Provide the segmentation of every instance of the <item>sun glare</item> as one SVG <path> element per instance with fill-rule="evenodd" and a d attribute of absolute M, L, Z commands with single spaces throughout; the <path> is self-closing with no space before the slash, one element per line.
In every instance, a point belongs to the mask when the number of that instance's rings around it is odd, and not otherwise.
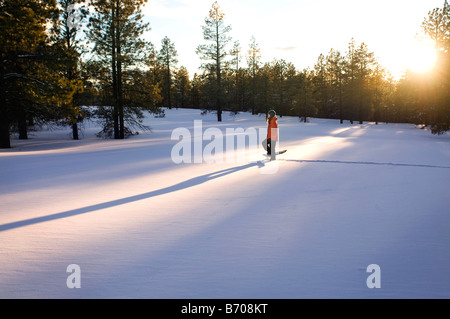
<path fill-rule="evenodd" d="M 411 48 L 410 53 L 407 58 L 407 66 L 411 71 L 422 73 L 427 72 L 432 70 L 435 65 L 437 59 L 437 55 L 436 50 L 433 44 L 427 41 L 417 41 Z"/>

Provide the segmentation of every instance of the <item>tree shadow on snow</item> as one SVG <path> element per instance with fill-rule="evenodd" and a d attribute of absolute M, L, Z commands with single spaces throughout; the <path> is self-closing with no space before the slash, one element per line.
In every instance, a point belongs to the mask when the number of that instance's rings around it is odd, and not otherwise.
<path fill-rule="evenodd" d="M 53 214 L 29 219 L 0 225 L 0 232 L 13 229 L 36 224 L 45 222 L 93 212 L 100 210 L 130 203 L 178 191 L 186 189 L 224 176 L 256 166 L 261 167 L 265 165 L 261 162 L 254 163 L 251 163 L 240 166 L 222 170 L 215 172 L 199 176 L 193 178 L 168 187 L 137 195 L 127 197 L 102 203 L 92 205 L 63 212 Z"/>

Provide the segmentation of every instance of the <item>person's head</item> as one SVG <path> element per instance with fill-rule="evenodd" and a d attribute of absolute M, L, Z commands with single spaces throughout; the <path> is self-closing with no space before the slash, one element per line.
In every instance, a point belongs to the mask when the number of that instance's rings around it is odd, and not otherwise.
<path fill-rule="evenodd" d="M 274 110 L 270 110 L 268 113 L 269 120 L 270 119 L 271 119 L 276 116 L 276 112 Z"/>

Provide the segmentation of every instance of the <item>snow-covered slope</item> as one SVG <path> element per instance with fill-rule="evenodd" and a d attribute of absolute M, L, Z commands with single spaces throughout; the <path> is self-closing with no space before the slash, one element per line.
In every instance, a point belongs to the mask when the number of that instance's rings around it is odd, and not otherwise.
<path fill-rule="evenodd" d="M 288 117 L 279 118 L 281 147 L 289 150 L 275 162 L 266 162 L 260 149 L 251 155 L 259 161 L 188 164 L 175 164 L 171 158 L 171 150 L 178 142 L 170 138 L 174 129 L 184 127 L 194 132 L 194 120 L 203 120 L 203 129 L 214 127 L 225 133 L 226 128 L 266 128 L 264 117 L 240 114 L 235 117 L 227 115 L 223 123 L 217 123 L 213 114 L 201 116 L 199 110 L 166 110 L 166 118 L 146 118 L 153 132 L 140 134 L 122 141 L 97 139 L 95 124 L 87 122 L 82 141 L 71 141 L 69 130 L 36 132 L 28 141 L 12 140 L 13 149 L 0 151 L 0 297 L 7 298 L 450 298 L 450 292 L 450 187 L 450 135 L 434 136 L 409 124 L 387 124 L 340 125 L 338 121 L 314 119 L 305 124 Z M 79 266 L 81 288 L 68 288 L 66 279 L 73 274 L 66 269 L 71 263 Z M 368 288 L 366 281 L 371 274 L 366 269 L 371 264 L 380 265 L 378 280 L 382 288 Z"/>

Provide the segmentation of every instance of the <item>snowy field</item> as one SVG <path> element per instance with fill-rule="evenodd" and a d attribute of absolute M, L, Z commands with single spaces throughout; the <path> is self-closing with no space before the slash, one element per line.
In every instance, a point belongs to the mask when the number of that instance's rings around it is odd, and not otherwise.
<path fill-rule="evenodd" d="M 225 133 L 226 128 L 266 128 L 265 118 L 244 113 L 233 117 L 226 113 L 223 123 L 216 122 L 214 113 L 202 117 L 199 110 L 166 110 L 166 118 L 147 117 L 146 122 L 153 129 L 151 133 L 142 132 L 126 140 L 104 140 L 94 137 L 100 129 L 93 123 L 86 123 L 80 141 L 72 141 L 69 129 L 33 132 L 29 141 L 12 140 L 13 149 L 0 151 L 0 298 L 387 298 L 450 298 L 450 135 L 435 136 L 410 124 L 387 124 L 340 125 L 338 121 L 315 119 L 306 124 L 289 117 L 279 118 L 281 147 L 289 150 L 274 162 L 267 162 L 260 149 L 245 162 L 219 162 L 196 164 L 174 164 L 170 153 L 178 141 L 170 139 L 174 129 L 184 127 L 194 133 L 194 120 L 203 120 L 203 128 L 216 127 Z M 78 277 L 81 288 L 68 288 L 68 265 L 79 265 Z M 367 267 L 372 264 L 380 265 L 377 280 L 381 288 L 369 288 Z"/>

